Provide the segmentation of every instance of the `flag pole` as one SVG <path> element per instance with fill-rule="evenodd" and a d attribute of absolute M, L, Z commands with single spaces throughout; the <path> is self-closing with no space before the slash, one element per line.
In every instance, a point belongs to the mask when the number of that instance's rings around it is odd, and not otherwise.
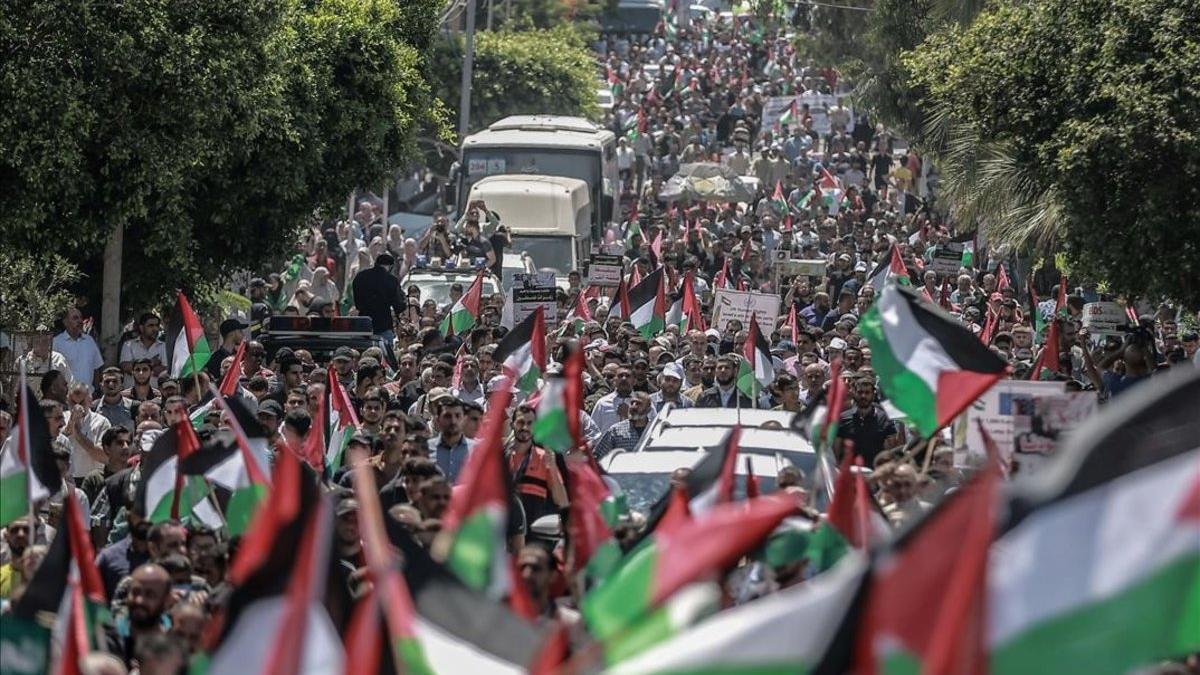
<path fill-rule="evenodd" d="M 12 447 L 12 451 L 18 453 L 18 459 L 24 459 L 26 473 L 29 526 L 29 545 L 37 545 L 37 524 L 35 503 L 33 497 L 34 484 L 32 464 L 32 450 L 29 446 L 29 411 L 28 407 L 31 403 L 28 391 L 26 372 L 26 365 L 23 360 L 20 365 L 19 383 L 20 381 L 19 399 L 22 403 L 19 412 L 20 418 L 17 433 L 17 443 Z M 24 443 L 25 458 L 20 458 L 20 450 Z"/>

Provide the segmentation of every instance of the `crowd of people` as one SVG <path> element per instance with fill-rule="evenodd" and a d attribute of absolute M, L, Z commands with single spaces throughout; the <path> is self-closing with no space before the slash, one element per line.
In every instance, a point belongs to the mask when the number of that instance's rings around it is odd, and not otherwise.
<path fill-rule="evenodd" d="M 1101 401 L 1118 397 L 1165 369 L 1193 367 L 1199 358 L 1195 318 L 1166 303 L 1129 302 L 1136 316 L 1125 336 L 1096 340 L 1083 327 L 1084 303 L 1107 299 L 1092 283 L 1063 282 L 1052 260 L 1036 264 L 972 235 L 975 224 L 955 222 L 936 208 L 936 174 L 920 156 L 848 103 L 840 74 L 797 55 L 783 27 L 741 21 L 700 23 L 637 39 L 609 36 L 599 44 L 598 68 L 616 92 L 602 123 L 617 133 L 622 193 L 620 215 L 601 243 L 625 242 L 626 278 L 645 278 L 661 266 L 675 285 L 690 274 L 704 317 L 647 336 L 614 310 L 613 289 L 594 290 L 577 270 L 557 297 L 559 318 L 586 304 L 588 321 L 549 327 L 545 347 L 552 378 L 569 351 L 584 350 L 583 445 L 560 455 L 533 442 L 538 406 L 518 395 L 507 418 L 505 455 L 515 494 L 509 546 L 540 617 L 576 625 L 575 643 L 587 641 L 574 608 L 580 586 L 566 576 L 564 543 L 534 536 L 533 522 L 563 513 L 573 498 L 569 467 L 636 448 L 650 422 L 666 408 L 761 408 L 808 415 L 824 398 L 832 372 L 845 380 L 850 395 L 839 420 L 834 462 L 848 446 L 871 467 L 874 496 L 894 527 L 912 522 L 966 476 L 949 435 L 937 437 L 924 463 L 905 450 L 913 432 L 884 409 L 869 346 L 857 325 L 880 291 L 873 274 L 898 255 L 912 289 L 972 332 L 1010 365 L 1012 379 L 1052 377 L 1074 391 L 1094 391 Z M 441 321 L 468 289 L 456 285 L 442 305 L 400 282 L 421 257 L 482 259 L 494 270 L 509 244 L 504 225 L 484 204 L 472 204 L 455 224 L 438 212 L 434 226 L 417 238 L 385 222 L 379 204 L 365 199 L 350 218 L 312 231 L 285 268 L 244 284 L 251 310 L 219 318 L 204 373 L 172 378 L 162 316 L 149 310 L 136 316 L 115 360 L 105 359 L 78 309 L 66 311 L 57 332 L 45 328 L 18 359 L 43 414 L 66 487 L 34 512 L 7 523 L 0 552 L 0 603 L 5 611 L 22 596 L 60 525 L 65 491 L 73 492 L 85 513 L 112 616 L 107 651 L 90 655 L 90 672 L 178 672 L 200 644 L 204 625 L 230 595 L 228 571 L 239 541 L 195 517 L 152 521 L 136 498 L 140 458 L 167 429 L 189 420 L 213 397 L 208 388 L 237 366 L 238 395 L 252 408 L 276 453 L 304 446 L 334 376 L 345 389 L 360 421 L 348 447 L 372 466 L 384 514 L 430 546 L 471 455 L 492 393 L 508 383 L 494 354 L 505 333 L 504 293 L 485 298 L 470 330 L 448 335 Z M 735 321 L 709 328 L 716 291 L 724 288 L 778 295 L 782 309 L 773 323 L 761 325 L 776 374 L 757 399 L 743 394 L 735 384 L 750 326 Z M 328 354 L 286 347 L 269 352 L 259 337 L 268 317 L 279 316 L 369 316 L 378 345 L 361 350 L 342 347 Z M 659 200 L 659 193 L 682 163 L 715 162 L 753 180 L 757 195 L 749 204 Z M 327 473 L 323 485 L 336 495 L 336 581 L 346 598 L 361 584 L 363 560 L 351 471 Z M 760 594 L 803 582 L 813 573 L 800 553 L 771 563 Z M 775 476 L 774 487 L 808 501 L 820 486 L 794 466 Z M 634 511 L 620 517 L 617 535 L 626 545 L 638 541 L 648 520 Z M 969 242 L 972 253 L 950 272 L 934 263 L 949 244 Z M 777 274 L 778 260 L 823 261 L 822 275 Z M 218 409 L 192 421 L 202 442 L 228 423 Z M 764 125 L 769 99 L 797 95 L 797 104 Z M 11 438 L 13 412 L 0 412 L 0 437 Z M 329 611 L 345 621 L 349 605 Z M 1047 376 L 1035 364 L 1057 364 Z"/>

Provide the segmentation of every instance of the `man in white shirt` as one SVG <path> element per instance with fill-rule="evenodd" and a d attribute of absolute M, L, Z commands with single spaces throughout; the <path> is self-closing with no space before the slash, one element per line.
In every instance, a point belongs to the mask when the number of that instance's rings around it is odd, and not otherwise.
<path fill-rule="evenodd" d="M 108 419 L 101 414 L 92 410 L 91 385 L 80 382 L 72 383 L 68 393 L 68 407 L 65 413 L 65 421 L 62 433 L 70 441 L 71 451 L 71 475 L 78 481 L 94 470 L 102 468 L 107 459 L 107 455 L 102 446 L 100 440 L 104 432 L 112 426 Z"/>
<path fill-rule="evenodd" d="M 602 432 L 627 417 L 629 401 L 633 392 L 633 373 L 629 366 L 623 365 L 617 369 L 614 379 L 614 391 L 599 398 L 592 409 L 591 419 Z"/>
<path fill-rule="evenodd" d="M 30 351 L 18 358 L 18 366 L 23 365 L 27 378 L 29 387 L 35 392 L 40 392 L 40 384 L 43 375 L 50 370 L 58 370 L 69 382 L 72 378 L 71 368 L 64 356 L 51 348 L 53 339 L 48 329 L 44 326 L 38 326 L 37 334 L 33 336 Z"/>
<path fill-rule="evenodd" d="M 91 336 L 83 333 L 82 329 L 83 321 L 81 312 L 76 308 L 70 308 L 63 316 L 64 331 L 53 338 L 53 349 L 63 355 L 70 367 L 72 381 L 84 382 L 92 386 L 96 383 L 99 371 L 105 364 L 97 344 Z"/>
<path fill-rule="evenodd" d="M 150 359 L 152 368 L 151 386 L 157 387 L 157 379 L 166 369 L 167 357 L 165 345 L 158 337 L 161 327 L 161 319 L 152 312 L 142 313 L 138 320 L 138 335 L 134 338 L 126 341 L 121 347 L 119 359 L 120 367 L 124 374 L 124 387 L 133 386 L 133 363 L 140 359 Z"/>

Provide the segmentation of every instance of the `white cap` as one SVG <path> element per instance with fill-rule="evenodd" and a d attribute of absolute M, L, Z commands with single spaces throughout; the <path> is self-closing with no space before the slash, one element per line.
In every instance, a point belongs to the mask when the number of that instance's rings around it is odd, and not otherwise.
<path fill-rule="evenodd" d="M 661 371 L 661 377 L 670 377 L 681 381 L 684 379 L 683 374 L 683 370 L 681 366 L 674 362 L 670 362 Z"/>
<path fill-rule="evenodd" d="M 834 337 L 830 342 L 828 346 L 831 349 L 840 350 L 844 350 L 847 348 L 847 344 L 844 339 L 838 337 Z"/>

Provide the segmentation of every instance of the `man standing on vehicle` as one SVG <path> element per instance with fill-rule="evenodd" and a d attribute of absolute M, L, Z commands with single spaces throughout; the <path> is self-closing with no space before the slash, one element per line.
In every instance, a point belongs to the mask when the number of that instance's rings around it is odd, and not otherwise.
<path fill-rule="evenodd" d="M 356 275 L 353 281 L 352 290 L 355 306 L 360 315 L 371 317 L 375 338 L 381 342 L 389 361 L 395 363 L 393 344 L 395 338 L 394 317 L 405 312 L 407 303 L 399 281 L 389 272 L 395 261 L 390 254 L 384 253 L 377 257 L 373 267 Z"/>

